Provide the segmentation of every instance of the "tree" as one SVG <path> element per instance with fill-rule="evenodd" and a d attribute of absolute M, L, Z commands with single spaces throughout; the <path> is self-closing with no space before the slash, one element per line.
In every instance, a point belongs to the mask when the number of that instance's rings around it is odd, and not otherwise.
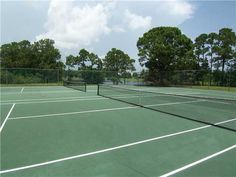
<path fill-rule="evenodd" d="M 89 59 L 89 57 L 90 53 L 86 50 L 85 49 L 81 49 L 79 52 L 79 56 L 78 54 L 77 59 L 76 61 L 78 66 L 79 64 L 79 68 L 81 69 L 85 69 L 86 65 L 86 63 Z"/>
<path fill-rule="evenodd" d="M 70 67 L 74 67 L 76 63 L 76 57 L 72 55 L 70 55 L 66 57 L 66 64 L 70 69 Z"/>
<path fill-rule="evenodd" d="M 219 39 L 219 45 L 217 49 L 216 48 L 216 52 L 219 57 L 220 63 L 221 61 L 222 68 L 222 72 L 224 72 L 226 63 L 232 59 L 234 58 L 235 53 L 234 49 L 235 45 L 235 39 L 236 37 L 235 32 L 232 31 L 232 29 L 227 28 L 223 28 L 219 30 L 219 36 L 218 41 Z"/>
<path fill-rule="evenodd" d="M 81 75 L 84 81 L 88 82 L 86 83 L 95 84 L 102 83 L 104 80 L 104 73 L 102 73 L 102 62 L 100 58 L 95 54 L 91 52 L 91 53 L 87 51 L 84 49 L 83 48 L 80 52 L 80 56 L 77 57 L 80 58 L 81 66 L 82 64 L 81 70 L 82 68 Z"/>
<path fill-rule="evenodd" d="M 69 67 L 73 67 L 77 66 L 79 71 L 79 72 L 74 71 L 70 71 L 71 74 L 68 76 L 70 80 L 73 77 L 75 79 L 83 80 L 84 81 L 91 84 L 95 84 L 102 83 L 104 79 L 104 73 L 102 73 L 102 60 L 95 54 L 86 50 L 87 49 L 82 49 L 79 51 L 79 55 L 77 56 L 70 55 L 66 57 L 66 65 Z"/>
<path fill-rule="evenodd" d="M 70 67 L 78 66 L 78 69 L 81 70 L 87 70 L 98 69 L 102 69 L 102 60 L 95 54 L 91 52 L 91 53 L 85 49 L 81 49 L 79 52 L 79 55 L 77 56 L 70 55 L 66 57 L 66 65 Z"/>
<path fill-rule="evenodd" d="M 33 61 L 32 65 L 39 68 L 48 69 L 55 69 L 57 66 L 56 62 L 60 61 L 61 56 L 59 51 L 58 49 L 54 47 L 54 41 L 50 39 L 44 39 L 37 41 L 32 45 L 32 49 L 35 56 L 36 60 Z"/>
<path fill-rule="evenodd" d="M 32 83 L 53 82 L 58 82 L 59 74 L 58 70 L 50 70 L 53 69 L 64 69 L 64 63 L 59 60 L 61 56 L 59 50 L 54 47 L 54 41 L 49 39 L 45 39 L 35 42 L 32 45 L 29 41 L 25 40 L 18 42 L 14 42 L 7 44 L 1 45 L 1 68 L 5 68 L 1 74 L 1 83 Z M 40 70 L 42 69 L 50 69 L 48 70 Z"/>
<path fill-rule="evenodd" d="M 186 55 L 181 58 L 181 60 L 178 60 L 175 64 L 175 70 L 181 71 L 182 70 L 195 70 L 199 68 L 198 60 L 196 58 L 193 53 L 193 50 L 191 50 L 187 52 Z"/>
<path fill-rule="evenodd" d="M 125 78 L 130 72 L 135 70 L 134 64 L 135 60 L 130 58 L 128 54 L 126 54 L 121 50 L 114 48 L 112 48 L 106 55 L 104 61 L 103 59 L 104 65 L 104 69 L 108 71 L 112 71 L 114 75 L 114 78 L 118 79 L 118 75 L 120 75 Z M 119 82 L 119 80 L 113 80 L 115 83 Z"/>
<path fill-rule="evenodd" d="M 229 68 L 233 66 L 234 57 L 235 51 L 235 40 L 236 36 L 234 31 L 231 29 L 227 28 L 223 28 L 219 30 L 218 39 L 218 44 L 215 52 L 217 56 L 217 65 L 218 67 L 221 66 L 221 72 L 218 72 L 221 79 L 220 80 L 220 85 L 227 85 L 229 84 L 227 76 L 227 72 L 226 72 Z M 227 67 L 227 68 L 225 67 L 226 65 Z"/>
<path fill-rule="evenodd" d="M 54 69 L 58 67 L 58 66 L 63 67 L 62 64 L 58 64 L 59 61 L 60 63 L 60 58 L 61 56 L 59 50 L 54 47 L 54 41 L 49 39 L 44 39 L 31 44 L 29 41 L 25 40 L 18 42 L 14 42 L 7 44 L 2 45 L 1 48 L 1 67 L 10 68 L 33 68 L 50 69 Z"/>
<path fill-rule="evenodd" d="M 31 67 L 32 59 L 34 59 L 30 42 L 26 40 L 23 40 L 23 41 L 16 43 L 18 42 L 13 42 L 9 44 L 5 44 L 1 46 L 1 67 L 8 68 L 29 68 Z"/>
<path fill-rule="evenodd" d="M 209 59 L 210 67 L 211 72 L 213 69 L 213 64 L 216 60 L 216 57 L 214 57 L 214 53 L 215 54 L 218 42 L 218 35 L 215 33 L 212 33 L 208 34 L 207 40 L 207 44 L 209 45 L 207 56 L 208 56 L 211 58 Z"/>
<path fill-rule="evenodd" d="M 66 66 L 65 65 L 62 61 L 58 61 L 56 64 L 56 68 L 63 69 L 65 69 Z"/>
<path fill-rule="evenodd" d="M 200 68 L 200 69 L 207 70 L 208 68 L 208 62 L 206 56 L 209 49 L 207 45 L 207 43 L 208 35 L 204 33 L 204 34 L 199 35 L 195 40 L 194 47 L 194 51 L 198 61 Z"/>
<path fill-rule="evenodd" d="M 99 56 L 91 52 L 89 55 L 88 60 L 90 62 L 90 66 L 88 66 L 92 69 L 97 69 L 101 70 L 102 68 L 102 60 L 98 57 Z"/>
<path fill-rule="evenodd" d="M 231 70 L 235 71 L 236 73 L 236 45 L 235 43 L 234 52 L 234 57 L 232 61 Z M 235 38 L 235 42 L 236 44 L 236 40 Z"/>
<path fill-rule="evenodd" d="M 166 72 L 176 69 L 178 63 L 182 61 L 192 49 L 192 41 L 188 37 L 181 33 L 179 29 L 175 27 L 156 27 L 143 34 L 143 36 L 138 39 L 137 45 L 139 53 L 138 54 L 140 58 L 139 61 L 141 65 L 146 67 L 149 71 L 149 79 L 155 82 L 159 82 L 162 85 L 164 85 L 164 76 Z"/>

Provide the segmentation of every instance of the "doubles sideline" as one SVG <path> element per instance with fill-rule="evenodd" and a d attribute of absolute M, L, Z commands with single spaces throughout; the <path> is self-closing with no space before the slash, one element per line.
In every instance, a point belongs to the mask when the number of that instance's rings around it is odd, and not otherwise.
<path fill-rule="evenodd" d="M 108 98 L 98 97 L 96 98 L 86 98 L 70 99 L 55 100 L 41 101 L 31 101 L 17 102 L 18 106 L 20 104 L 35 104 L 50 103 L 58 103 L 63 102 L 61 103 L 65 102 L 69 102 L 80 101 L 86 101 L 99 100 L 103 100 Z M 0 105 L 8 105 L 13 103 L 0 103 Z"/>
<path fill-rule="evenodd" d="M 29 99 L 15 100 L 11 100 L 0 102 L 0 105 L 6 105 L 13 104 L 13 102 L 19 104 L 38 104 L 43 103 L 60 102 L 66 102 L 81 101 L 92 100 L 96 100 L 109 99 L 104 97 L 98 96 L 88 96 L 86 97 L 63 97 L 60 99 L 61 98 L 47 99 Z M 136 95 L 123 94 L 121 95 L 112 95 L 116 98 L 142 98 L 153 97 L 150 95 L 142 96 Z M 187 98 L 186 96 L 186 100 L 193 100 L 193 98 Z M 163 96 L 159 96 L 162 97 L 166 97 L 165 95 Z M 202 98 L 201 100 L 203 100 Z"/>
<path fill-rule="evenodd" d="M 185 170 L 192 167 L 197 165 L 212 158 L 213 158 L 222 154 L 235 148 L 236 148 L 236 144 L 234 145 L 224 149 L 221 151 L 215 153 L 206 157 L 201 159 L 189 164 L 175 170 L 167 173 L 163 175 L 159 176 L 162 177 L 168 177 L 175 174 Z"/>
<path fill-rule="evenodd" d="M 71 98 L 76 99 L 83 98 L 87 98 L 100 97 L 98 96 L 84 96 L 78 97 L 72 96 L 74 97 L 64 97 L 48 98 L 41 98 L 25 99 L 9 100 L 5 100 L 0 102 L 1 103 L 5 103 L 20 102 L 24 102 L 37 101 L 41 101 L 54 100 L 58 100 L 69 99 L 73 99 Z"/>
<path fill-rule="evenodd" d="M 64 93 L 77 92 L 76 90 L 63 90 L 61 91 L 36 91 L 28 92 L 24 92 L 24 94 L 28 94 L 43 93 L 51 93 L 49 94 L 58 93 Z M 7 92 L 3 93 L 5 92 L 1 93 L 3 95 L 10 95 L 19 94 L 19 92 L 13 92 L 5 93 Z"/>
<path fill-rule="evenodd" d="M 70 115 L 81 114 L 88 113 L 99 112 L 114 111 L 119 110 L 132 109 L 137 108 L 141 108 L 138 106 L 127 106 L 125 107 L 111 108 L 101 109 L 89 110 L 85 111 L 69 112 L 60 113 L 48 114 L 36 115 L 28 116 L 12 117 L 8 119 L 11 120 L 26 119 L 35 118 L 49 117 L 58 116 Z M 191 101 L 179 102 L 163 103 L 159 104 L 145 105 L 147 107 L 162 106 L 175 105 L 191 103 L 199 102 L 203 102 L 205 100 L 197 100 L 195 101 Z"/>
<path fill-rule="evenodd" d="M 6 105 L 13 104 L 13 102 L 19 104 L 39 104 L 43 103 L 60 102 L 69 102 L 78 101 L 95 100 L 100 100 L 109 99 L 104 97 L 98 96 L 86 96 L 84 97 L 65 97 L 59 98 L 41 99 L 27 99 L 15 100 L 11 100 L 0 102 L 0 105 Z M 131 96 L 124 94 L 120 95 L 113 95 L 117 98 L 135 98 L 140 97 L 137 95 Z"/>
<path fill-rule="evenodd" d="M 1 133 L 4 126 L 9 118 L 10 115 L 15 105 L 16 104 L 13 104 L 7 115 L 0 128 L 0 133 Z"/>

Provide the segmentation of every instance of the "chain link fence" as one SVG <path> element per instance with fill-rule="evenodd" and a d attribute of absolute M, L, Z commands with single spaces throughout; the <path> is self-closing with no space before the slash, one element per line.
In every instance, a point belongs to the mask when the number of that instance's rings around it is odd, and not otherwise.
<path fill-rule="evenodd" d="M 137 72 L 123 72 L 100 70 L 90 69 L 92 70 L 72 70 L 50 69 L 17 68 L 1 68 L 0 77 L 1 84 L 54 84 L 61 85 L 63 80 L 74 81 L 80 81 L 85 82 L 88 84 L 100 84 L 129 85 L 141 85 L 163 87 L 161 86 L 174 87 L 184 87 L 199 88 L 210 89 L 219 88 L 223 90 L 231 90 L 236 88 L 236 71 L 229 71 L 223 72 L 219 71 L 199 70 L 187 70 L 177 71 L 161 72 L 157 71 L 151 72 L 147 71 Z"/>
<path fill-rule="evenodd" d="M 21 68 L 1 68 L 0 77 L 1 84 L 8 84 L 6 85 L 13 84 L 60 84 L 62 80 L 62 71 L 58 69 L 41 69 Z"/>
<path fill-rule="evenodd" d="M 181 87 L 201 88 L 208 89 L 216 89 L 216 88 L 224 90 L 229 90 L 232 88 L 236 87 L 236 71 L 229 71 L 223 72 L 219 71 L 199 70 L 183 70 L 181 71 L 157 72 L 147 72 L 149 71 L 143 72 L 138 74 L 139 81 L 144 85 L 154 86 Z"/>

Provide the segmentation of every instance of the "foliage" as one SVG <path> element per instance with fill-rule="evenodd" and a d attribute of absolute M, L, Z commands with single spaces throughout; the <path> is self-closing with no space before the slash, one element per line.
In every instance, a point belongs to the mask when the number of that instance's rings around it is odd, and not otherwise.
<path fill-rule="evenodd" d="M 125 74 L 125 73 L 130 71 L 134 71 L 135 69 L 133 63 L 134 65 L 135 60 L 130 58 L 129 56 L 122 51 L 118 49 L 114 48 L 112 48 L 106 55 L 104 61 L 103 59 L 104 65 L 104 69 L 110 71 L 115 71 L 121 74 Z"/>
<path fill-rule="evenodd" d="M 122 51 L 118 49 L 114 48 L 112 48 L 106 55 L 104 60 L 102 61 L 104 62 L 103 65 L 105 70 L 108 71 L 113 71 L 113 73 L 111 77 L 113 78 L 113 82 L 116 83 L 120 82 L 119 77 L 126 78 L 127 78 L 131 77 L 130 73 L 135 70 L 134 64 L 135 60 L 130 58 L 129 56 Z"/>
<path fill-rule="evenodd" d="M 212 33 L 208 34 L 208 35 L 206 43 L 208 46 L 207 56 L 209 57 L 210 69 L 212 72 L 213 68 L 213 63 L 216 61 L 217 57 L 216 58 L 215 53 L 217 49 L 218 39 L 218 35 L 215 33 Z"/>
<path fill-rule="evenodd" d="M 206 56 L 208 52 L 209 49 L 207 45 L 208 35 L 204 33 L 204 34 L 199 35 L 195 40 L 194 47 L 194 52 L 198 62 L 199 68 L 199 69 L 206 70 L 208 69 L 208 62 Z"/>
<path fill-rule="evenodd" d="M 225 69 L 225 64 L 230 64 L 227 62 L 229 62 L 235 58 L 235 54 L 236 40 L 236 36 L 235 32 L 231 29 L 227 28 L 223 28 L 219 30 L 218 39 L 218 47 L 216 48 L 216 52 L 219 57 L 220 62 L 222 66 L 222 73 Z"/>
<path fill-rule="evenodd" d="M 137 42 L 139 62 L 143 69 L 141 73 L 135 73 L 134 64 L 135 60 L 121 50 L 114 48 L 108 51 L 104 59 L 99 58 L 98 55 L 85 49 L 79 51 L 77 56 L 69 55 L 66 58 L 66 64 L 68 67 L 68 72 L 65 78 L 70 79 L 81 80 L 94 84 L 103 82 L 109 79 L 116 83 L 123 82 L 119 79 L 124 77 L 124 82 L 142 78 L 144 80 L 153 84 L 166 85 L 176 84 L 195 85 L 203 85 L 205 84 L 227 86 L 236 86 L 236 34 L 231 28 L 222 28 L 217 33 L 213 32 L 208 34 L 204 33 L 195 38 L 194 43 L 176 27 L 156 27 L 146 32 L 139 38 Z M 65 70 L 65 65 L 60 60 L 61 56 L 59 50 L 54 47 L 54 41 L 49 39 L 44 39 L 31 43 L 27 40 L 9 43 L 1 45 L 0 58 L 1 68 L 33 68 L 36 70 L 28 72 L 25 70 L 9 70 L 1 71 L 1 83 L 35 83 L 56 82 L 63 77 L 61 71 Z M 54 73 L 46 73 L 34 68 L 47 69 L 56 69 Z"/>
<path fill-rule="evenodd" d="M 158 27 L 152 29 L 147 32 L 141 37 L 138 40 L 137 45 L 139 53 L 138 54 L 140 58 L 139 61 L 141 65 L 146 67 L 149 71 L 149 79 L 155 82 L 160 82 L 161 85 L 164 85 L 164 77 L 163 72 L 174 70 L 179 67 L 182 68 L 189 66 L 182 66 L 188 55 L 191 55 L 192 45 L 192 41 L 188 37 L 181 33 L 179 29 L 175 27 Z M 188 60 L 192 63 L 189 65 L 195 65 L 195 60 Z M 156 79 L 159 75 L 159 80 Z"/>
<path fill-rule="evenodd" d="M 217 80 L 221 80 L 219 85 L 226 85 L 227 83 L 226 77 L 225 75 L 228 69 L 229 70 L 233 70 L 235 61 L 234 59 L 235 51 L 236 37 L 234 32 L 230 29 L 226 28 L 221 28 L 223 29 L 220 29 L 218 34 L 214 33 L 206 34 L 202 34 L 198 36 L 195 40 L 195 55 L 199 62 L 199 68 L 203 70 L 207 70 L 209 69 L 212 71 L 217 70 L 216 75 L 215 73 L 216 76 L 222 78 Z M 221 72 L 217 71 L 221 68 Z M 210 67 L 207 65 L 210 64 Z M 226 64 L 227 68 L 225 69 Z M 202 78 L 204 75 L 203 73 Z M 210 83 L 211 85 L 211 80 Z"/>
<path fill-rule="evenodd" d="M 76 64 L 76 57 L 72 55 L 70 55 L 66 57 L 66 65 L 69 67 L 74 67 Z"/>
<path fill-rule="evenodd" d="M 64 68 L 64 64 L 60 61 L 60 57 L 61 57 L 59 50 L 54 47 L 54 41 L 49 39 L 43 39 L 38 41 L 37 41 L 32 44 L 28 41 L 24 40 L 20 42 L 14 42 L 7 44 L 2 45 L 1 48 L 1 67 L 4 68 L 34 68 L 47 69 Z"/>
<path fill-rule="evenodd" d="M 42 83 L 59 83 L 61 80 L 61 74 L 60 70 L 50 69 L 35 69 L 13 68 L 10 68 L 6 69 L 1 69 L 0 75 L 1 83 L 2 84 L 23 84 Z"/>
<path fill-rule="evenodd" d="M 70 55 L 66 57 L 66 65 L 73 68 L 74 66 L 78 67 L 79 72 L 78 72 L 71 70 L 69 72 L 70 74 L 67 79 L 72 80 L 74 79 L 86 81 L 87 83 L 94 84 L 101 83 L 104 81 L 104 77 L 105 77 L 103 73 L 98 71 L 101 71 L 102 67 L 102 60 L 95 54 L 86 50 L 87 49 L 81 49 L 79 52 L 78 56 L 76 56 Z"/>
<path fill-rule="evenodd" d="M 87 49 L 81 49 L 78 54 L 77 56 L 70 55 L 66 57 L 66 65 L 70 67 L 78 67 L 79 70 L 85 70 L 92 69 L 90 70 L 97 69 L 102 69 L 102 60 L 95 54 L 86 50 Z"/>

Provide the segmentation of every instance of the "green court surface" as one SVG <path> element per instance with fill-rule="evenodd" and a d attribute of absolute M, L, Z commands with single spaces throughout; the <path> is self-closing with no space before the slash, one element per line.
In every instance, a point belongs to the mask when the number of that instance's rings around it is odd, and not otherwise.
<path fill-rule="evenodd" d="M 103 97 L 97 95 L 97 85 L 87 87 L 87 93 L 60 86 L 1 87 L 1 177 L 52 176 L 80 176 L 84 177 L 97 176 L 127 177 L 178 176 L 194 177 L 203 176 L 236 176 L 236 132 L 214 126 L 180 118 L 176 116 L 155 111 Z M 208 107 L 205 103 L 183 103 L 181 109 L 186 115 L 195 114 L 195 117 L 203 115 L 201 111 L 206 117 L 210 115 L 216 117 L 217 123 L 224 124 L 232 129 L 236 129 L 236 110 L 223 104 L 221 108 Z M 197 89 L 142 87 L 144 91 L 198 95 L 211 97 L 236 99 L 236 93 L 232 92 L 202 90 Z M 174 99 L 169 101 L 162 99 L 168 109 L 175 109 Z M 199 114 L 189 111 L 194 108 Z M 136 89 L 131 86 L 127 87 Z"/>

